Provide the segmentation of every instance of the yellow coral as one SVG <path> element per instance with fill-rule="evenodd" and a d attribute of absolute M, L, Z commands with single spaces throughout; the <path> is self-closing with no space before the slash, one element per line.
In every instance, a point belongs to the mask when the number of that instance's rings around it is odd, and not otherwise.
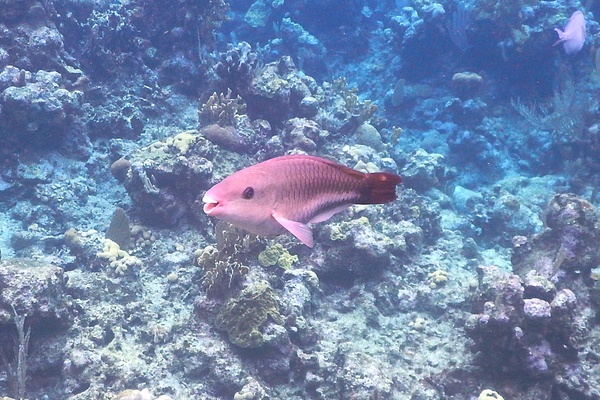
<path fill-rule="evenodd" d="M 335 226 L 331 228 L 330 239 L 333 241 L 342 240 L 346 240 L 347 236 L 348 236 L 346 232 L 339 226 Z"/>
<path fill-rule="evenodd" d="M 315 289 L 319 288 L 319 279 L 317 275 L 314 271 L 307 270 L 304 274 L 305 280 L 308 285 L 312 288 Z"/>
<path fill-rule="evenodd" d="M 277 265 L 284 269 L 290 269 L 295 262 L 298 262 L 299 258 L 295 255 L 291 255 L 281 244 L 278 243 L 271 246 L 269 246 L 263 251 L 259 254 L 258 259 L 259 263 L 263 266 L 270 266 Z"/>
<path fill-rule="evenodd" d="M 368 173 L 377 172 L 381 170 L 377 165 L 372 162 L 370 162 L 366 163 L 361 160 L 360 160 L 354 165 L 353 169 L 366 173 Z"/>
<path fill-rule="evenodd" d="M 429 274 L 428 275 L 427 279 L 429 283 L 429 286 L 433 289 L 441 285 L 444 285 L 448 280 L 449 275 L 447 271 L 439 269 L 435 271 L 434 271 Z"/>
<path fill-rule="evenodd" d="M 287 270 L 288 269 L 292 268 L 293 264 L 299 261 L 298 257 L 299 256 L 290 254 L 286 249 L 285 252 L 279 257 L 278 261 L 278 265 L 282 268 Z"/>
<path fill-rule="evenodd" d="M 172 142 L 172 146 L 176 147 L 181 155 L 186 155 L 188 152 L 191 146 L 196 139 L 196 135 L 197 131 L 193 130 L 189 130 L 191 131 L 186 131 L 178 134 L 173 137 Z"/>
<path fill-rule="evenodd" d="M 128 252 L 121 250 L 119 245 L 113 241 L 109 239 L 104 239 L 104 247 L 102 252 L 97 253 L 98 258 L 103 258 L 107 260 L 111 263 L 115 261 L 120 258 L 128 256 Z"/>
<path fill-rule="evenodd" d="M 363 216 L 359 218 L 351 221 L 343 221 L 342 223 L 332 226 L 330 234 L 330 239 L 334 241 L 341 240 L 346 240 L 348 237 L 348 233 L 352 227 L 356 226 L 359 227 L 366 228 L 370 226 L 370 223 L 367 217 Z"/>
<path fill-rule="evenodd" d="M 418 331 L 420 331 L 424 329 L 427 323 L 427 320 L 421 317 L 417 317 L 414 321 L 409 322 L 408 326 Z"/>
<path fill-rule="evenodd" d="M 81 239 L 77 230 L 73 228 L 69 228 L 64 234 L 63 236 L 65 241 L 69 247 L 74 248 L 78 248 L 82 247 L 82 243 Z M 1 397 L 0 400 L 2 400 Z"/>
<path fill-rule="evenodd" d="M 104 239 L 104 247 L 102 252 L 97 253 L 97 257 L 107 260 L 109 264 L 115 271 L 118 275 L 123 275 L 128 268 L 136 266 L 138 267 L 142 265 L 142 262 L 137 257 L 129 255 L 126 251 L 120 249 L 119 245 L 110 239 Z"/>

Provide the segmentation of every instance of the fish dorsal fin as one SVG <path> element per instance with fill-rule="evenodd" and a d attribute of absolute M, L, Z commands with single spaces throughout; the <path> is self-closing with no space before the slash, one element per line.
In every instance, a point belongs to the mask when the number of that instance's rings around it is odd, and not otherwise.
<path fill-rule="evenodd" d="M 273 213 L 272 215 L 275 220 L 280 224 L 288 231 L 292 234 L 305 245 L 311 248 L 314 246 L 312 230 L 305 224 L 287 219 L 277 213 Z"/>
<path fill-rule="evenodd" d="M 291 155 L 281 156 L 271 160 L 276 160 L 281 161 L 293 159 L 294 160 L 309 160 L 313 162 L 321 163 L 329 166 L 335 169 L 356 179 L 363 179 L 366 174 L 362 172 L 353 169 L 340 164 L 334 161 L 329 159 L 316 156 L 308 155 L 297 154 L 295 155 Z"/>
<path fill-rule="evenodd" d="M 322 211 L 318 214 L 313 217 L 309 222 L 310 223 L 317 223 L 325 221 L 332 217 L 334 215 L 348 208 L 351 204 L 343 204 L 330 209 L 327 209 Z"/>
<path fill-rule="evenodd" d="M 356 179 L 364 179 L 366 175 L 365 173 L 353 169 L 343 165 L 337 164 L 328 160 L 326 160 L 328 165 L 338 170 L 343 173 Z"/>

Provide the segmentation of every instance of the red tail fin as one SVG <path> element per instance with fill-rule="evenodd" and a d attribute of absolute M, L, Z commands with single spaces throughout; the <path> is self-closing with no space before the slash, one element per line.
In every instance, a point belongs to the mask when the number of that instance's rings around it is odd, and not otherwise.
<path fill-rule="evenodd" d="M 366 182 L 365 189 L 361 195 L 361 198 L 355 204 L 379 204 L 391 202 L 397 199 L 396 190 L 396 186 L 402 181 L 401 177 L 395 174 L 382 172 L 375 173 L 366 174 Z"/>

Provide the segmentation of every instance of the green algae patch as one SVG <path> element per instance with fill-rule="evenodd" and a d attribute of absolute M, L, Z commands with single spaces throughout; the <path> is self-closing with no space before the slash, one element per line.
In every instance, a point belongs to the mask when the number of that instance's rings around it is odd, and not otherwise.
<path fill-rule="evenodd" d="M 366 228 L 370 228 L 370 224 L 369 219 L 363 216 L 357 219 L 349 221 L 344 221 L 340 223 L 335 225 L 331 228 L 330 235 L 330 239 L 333 241 L 343 241 L 349 238 L 351 229 L 354 228 L 362 229 Z"/>
<path fill-rule="evenodd" d="M 296 255 L 292 255 L 280 244 L 275 244 L 268 247 L 258 255 L 258 260 L 260 264 L 265 267 L 277 265 L 282 268 L 286 270 L 291 268 L 294 263 L 298 262 L 298 258 Z"/>
<path fill-rule="evenodd" d="M 249 286 L 241 292 L 237 298 L 230 299 L 224 306 L 215 319 L 215 327 L 220 330 L 227 331 L 230 341 L 236 345 L 245 348 L 256 348 L 264 345 L 264 338 L 260 329 L 267 321 L 270 316 L 277 324 L 284 324 L 278 309 L 278 304 L 276 295 L 274 291 L 267 282 L 262 281 Z"/>

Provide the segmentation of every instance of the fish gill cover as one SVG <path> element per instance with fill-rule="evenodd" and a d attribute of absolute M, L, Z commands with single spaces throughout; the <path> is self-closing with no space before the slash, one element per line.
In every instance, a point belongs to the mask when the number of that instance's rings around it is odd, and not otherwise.
<path fill-rule="evenodd" d="M 0 396 L 24 399 L 416 399 L 600 399 L 600 371 L 598 366 L 600 273 L 597 249 L 600 224 L 598 180 L 600 151 L 598 3 L 476 0 L 297 1 L 151 0 L 9 0 L 0 3 Z M 205 215 L 202 199 L 209 188 L 239 170 L 281 155 L 312 154 L 364 173 L 385 172 L 403 176 L 394 201 L 383 205 L 355 205 L 314 226 L 314 248 L 307 248 L 290 235 L 256 236 Z"/>

